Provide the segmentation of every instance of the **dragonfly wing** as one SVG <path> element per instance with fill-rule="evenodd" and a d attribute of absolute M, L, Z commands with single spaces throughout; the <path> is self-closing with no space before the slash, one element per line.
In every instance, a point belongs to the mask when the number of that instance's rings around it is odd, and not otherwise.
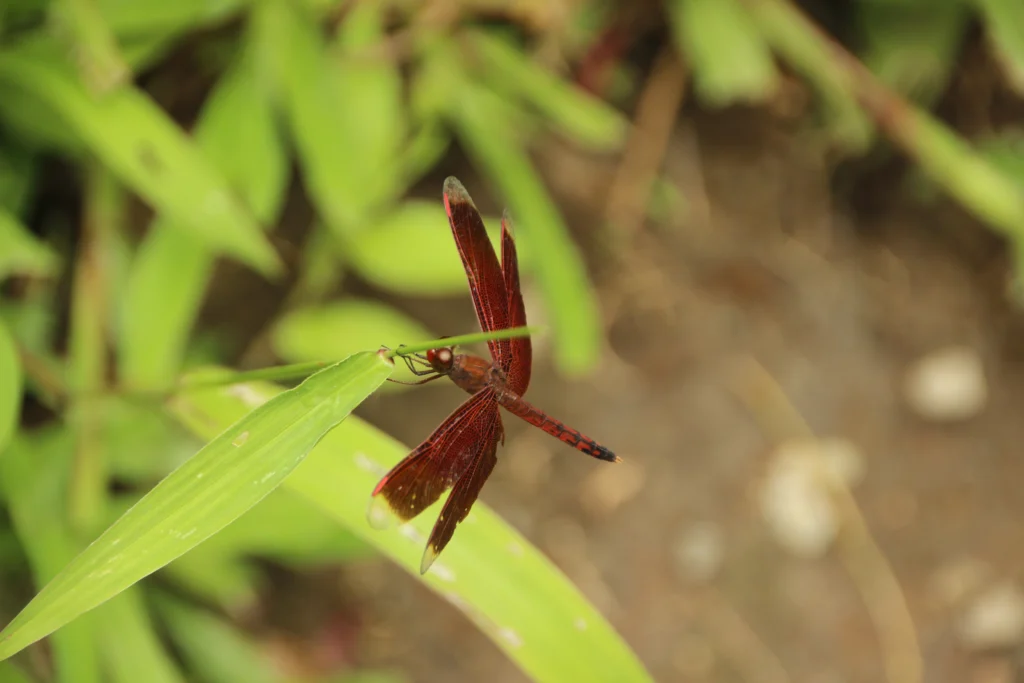
<path fill-rule="evenodd" d="M 373 490 L 369 515 L 370 525 L 378 527 L 385 525 L 388 516 L 378 514 L 379 503 L 384 502 L 399 519 L 409 521 L 440 498 L 443 493 L 457 482 L 474 462 L 481 440 L 488 438 L 498 413 L 496 395 L 489 389 L 484 389 L 468 399 L 457 409 L 421 444 L 384 476 Z"/>
<path fill-rule="evenodd" d="M 512 232 L 512 223 L 510 214 L 506 211 L 502 219 L 501 241 L 502 245 L 502 258 L 501 265 L 508 303 L 508 327 L 517 327 L 526 325 L 526 316 L 519 276 L 517 252 Z M 529 385 L 532 367 L 532 345 L 529 337 L 519 337 L 508 340 L 509 355 L 501 360 L 501 367 L 505 371 L 509 388 L 521 396 Z"/>
<path fill-rule="evenodd" d="M 468 467 L 457 481 L 434 526 L 421 560 L 421 574 L 425 574 L 452 537 L 458 524 L 465 519 L 496 463 L 496 449 L 501 433 L 500 417 L 495 407 L 485 437 L 479 440 Z"/>
<path fill-rule="evenodd" d="M 487 234 L 481 217 L 468 193 L 460 182 L 454 177 L 448 177 L 444 183 L 444 201 L 450 225 L 467 277 L 479 324 L 484 332 L 509 328 L 508 297 L 501 267 Z M 500 363 L 511 355 L 509 340 L 490 340 L 488 344 L 492 360 Z"/>

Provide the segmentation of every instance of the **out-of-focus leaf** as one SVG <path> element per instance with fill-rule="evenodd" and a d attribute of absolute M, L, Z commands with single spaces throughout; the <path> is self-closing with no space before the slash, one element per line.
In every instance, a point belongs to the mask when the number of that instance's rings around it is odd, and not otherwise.
<path fill-rule="evenodd" d="M 148 614 L 138 585 L 124 591 L 97 609 L 94 620 L 98 628 L 97 637 L 109 680 L 115 683 L 183 683 L 184 679 L 158 637 Z"/>
<path fill-rule="evenodd" d="M 45 585 L 80 549 L 64 522 L 64 500 L 74 443 L 70 432 L 62 427 L 52 427 L 33 434 L 20 433 L 0 458 L 0 484 L 4 489 L 13 525 L 30 561 L 34 580 L 37 586 Z M 95 638 L 96 623 L 91 615 L 53 634 L 51 641 L 57 682 L 100 683 L 101 678 Z M 0 659 L 10 655 L 2 650 L 7 645 L 6 632 L 0 632 Z"/>
<path fill-rule="evenodd" d="M 139 250 L 125 291 L 121 345 L 122 376 L 129 386 L 147 389 L 169 386 L 180 369 L 193 325 L 212 273 L 216 254 L 169 219 L 161 218 L 156 221 Z M 274 220 L 283 201 L 288 179 L 287 153 L 278 133 L 270 100 L 249 56 L 245 52 L 220 80 L 205 106 L 194 135 L 199 145 L 224 174 L 259 221 L 265 225 Z"/>
<path fill-rule="evenodd" d="M 372 301 L 350 299 L 336 303 L 298 308 L 288 313 L 275 324 L 271 334 L 271 343 L 278 356 L 290 363 L 318 361 L 331 361 L 362 349 L 378 347 L 383 344 L 392 349 L 401 344 L 435 337 L 425 327 L 390 306 Z M 415 379 L 402 364 L 397 364 L 394 377 L 403 381 L 411 381 Z M 380 390 L 391 391 L 399 389 L 402 385 L 384 385 Z"/>
<path fill-rule="evenodd" d="M 196 452 L 201 445 L 190 435 L 155 406 L 114 396 L 102 398 L 102 408 L 104 433 L 103 442 L 109 461 L 112 475 L 122 481 L 149 485 L 166 475 Z"/>
<path fill-rule="evenodd" d="M 99 95 L 125 83 L 129 76 L 130 72 L 110 28 L 93 0 L 53 0 L 50 9 L 50 19 L 56 34 L 65 38 L 71 51 L 75 56 L 75 62 L 90 90 Z"/>
<path fill-rule="evenodd" d="M 555 204 L 546 191 L 524 150 L 516 144 L 505 125 L 499 101 L 483 89 L 467 87 L 452 112 L 459 135 L 469 153 L 512 208 L 518 244 L 529 243 L 535 272 L 553 326 L 556 358 L 566 373 L 577 374 L 590 370 L 596 365 L 601 337 L 596 300 L 589 284 L 583 263 Z"/>
<path fill-rule="evenodd" d="M 454 242 L 441 198 L 436 201 L 411 200 L 402 204 L 368 230 L 354 237 L 347 245 L 345 254 L 349 262 L 362 278 L 382 288 L 413 296 L 442 296 L 468 293 L 468 287 L 465 273 Z M 496 253 L 500 253 L 500 221 L 489 217 L 485 222 Z M 530 259 L 524 258 L 522 245 L 517 244 L 521 269 Z"/>
<path fill-rule="evenodd" d="M 393 365 L 373 352 L 364 352 L 322 370 L 294 388 L 259 406 L 207 444 L 201 451 L 158 484 L 143 499 L 65 567 L 0 634 L 0 658 L 6 658 L 85 613 L 180 556 L 229 524 L 278 486 L 306 456 L 311 448 L 387 378 Z"/>
<path fill-rule="evenodd" d="M 263 65 L 279 91 L 303 169 L 306 185 L 326 225 L 337 235 L 344 236 L 365 228 L 365 219 L 398 194 L 398 151 L 404 134 L 401 101 L 401 81 L 396 65 L 367 51 L 367 46 L 381 39 L 383 5 L 376 3 L 357 3 L 346 16 L 337 50 L 328 50 L 317 22 L 294 5 L 278 0 L 266 0 L 255 7 L 253 19 Z"/>
<path fill-rule="evenodd" d="M 37 177 L 39 153 L 35 150 L 30 150 L 10 140 L 5 140 L 4 154 L 0 156 L 0 211 L 5 211 L 15 216 L 23 216 Z M 0 246 L 0 254 L 5 254 L 7 250 Z"/>
<path fill-rule="evenodd" d="M 440 500 L 408 524 L 382 532 L 370 528 L 365 518 L 369 495 L 380 476 L 409 452 L 406 447 L 353 416 L 328 435 L 285 483 L 284 488 L 305 498 L 378 549 L 465 614 L 532 679 L 541 682 L 641 682 L 651 680 L 638 659 L 593 606 L 549 560 L 478 500 L 458 530 L 454 539 L 424 577 L 418 573 L 425 541 L 441 507 Z M 272 385 L 249 383 L 244 393 L 230 387 L 192 393 L 172 407 L 178 416 L 202 438 L 214 434 L 249 409 L 239 395 L 250 401 L 268 400 L 280 390 Z M 516 591 L 495 591 L 497 586 L 516 586 Z"/>
<path fill-rule="evenodd" d="M 18 425 L 21 411 L 22 375 L 21 365 L 15 343 L 4 322 L 0 319 L 0 457 Z"/>
<path fill-rule="evenodd" d="M 860 55 L 864 63 L 884 83 L 921 103 L 929 104 L 942 92 L 956 63 L 957 55 L 970 18 L 963 0 L 913 0 L 909 2 L 893 3 L 884 0 L 862 2 L 855 14 L 866 43 Z"/>
<path fill-rule="evenodd" d="M 577 87 L 570 81 L 557 76 L 533 61 L 521 50 L 517 49 L 505 40 L 483 31 L 474 31 L 468 35 L 476 54 L 480 57 L 486 80 L 498 83 L 504 88 L 513 89 L 540 111 L 564 134 L 590 147 L 607 150 L 618 148 L 623 142 L 628 124 L 624 116 L 596 97 Z"/>
<path fill-rule="evenodd" d="M 271 274 L 280 269 L 280 263 L 269 243 L 223 179 L 175 124 L 142 92 L 133 88 L 119 89 L 101 98 L 95 98 L 86 91 L 53 44 L 38 41 L 0 53 L 0 87 L 24 89 L 50 106 L 118 177 L 175 222 L 211 248 L 235 256 L 262 273 Z"/>
<path fill-rule="evenodd" d="M 1013 0 L 973 0 L 981 11 L 987 31 L 1010 84 L 1018 94 L 1024 94 L 1024 4 Z"/>
<path fill-rule="evenodd" d="M 36 238 L 11 214 L 0 207 L 0 281 L 12 274 L 29 275 L 39 277 L 46 277 L 53 274 L 57 265 L 56 255 Z"/>
<path fill-rule="evenodd" d="M 0 663 L 0 683 L 35 683 L 29 677 L 11 663 L 5 661 Z"/>
<path fill-rule="evenodd" d="M 230 625 L 214 615 L 184 603 L 173 597 L 160 595 L 156 603 L 158 613 L 167 625 L 170 636 L 188 665 L 204 683 L 235 683 L 242 680 L 248 683 L 280 683 L 283 679 L 274 669 L 271 661 L 259 647 Z"/>
<path fill-rule="evenodd" d="M 176 0 L 172 2 L 141 2 L 137 0 L 95 0 L 104 19 L 118 35 L 157 34 L 170 34 L 211 25 L 224 21 L 249 4 L 249 0 Z"/>
<path fill-rule="evenodd" d="M 192 595 L 210 604 L 216 605 L 230 613 L 242 612 L 258 603 L 262 577 L 254 566 L 243 558 L 205 553 L 202 545 L 193 551 L 175 560 L 161 570 L 161 576 L 166 577 Z"/>
<path fill-rule="evenodd" d="M 724 106 L 738 102 L 762 101 L 771 96 L 779 85 L 779 76 L 772 54 L 746 8 L 739 0 L 673 0 L 668 4 L 675 39 L 692 67 L 696 89 L 703 101 L 713 106 Z"/>
<path fill-rule="evenodd" d="M 787 0 L 759 0 L 747 3 L 748 10 L 755 19 L 764 38 L 777 54 L 812 84 L 822 99 L 829 128 L 835 141 L 852 153 L 866 149 L 873 139 L 874 127 L 862 110 L 850 85 L 849 79 L 824 35 L 813 29 L 797 8 Z"/>

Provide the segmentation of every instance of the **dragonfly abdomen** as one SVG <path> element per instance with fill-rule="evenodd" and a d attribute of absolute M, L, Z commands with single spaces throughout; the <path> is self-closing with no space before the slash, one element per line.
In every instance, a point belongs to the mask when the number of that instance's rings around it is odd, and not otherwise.
<path fill-rule="evenodd" d="M 592 457 L 609 462 L 617 462 L 621 459 L 611 451 L 578 431 L 549 416 L 541 410 L 530 404 L 521 397 L 509 391 L 499 392 L 499 402 L 505 409 L 563 442 Z"/>

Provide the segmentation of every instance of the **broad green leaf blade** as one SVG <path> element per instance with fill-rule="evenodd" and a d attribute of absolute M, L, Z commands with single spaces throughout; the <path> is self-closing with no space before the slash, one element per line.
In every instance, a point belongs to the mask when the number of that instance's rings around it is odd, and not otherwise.
<path fill-rule="evenodd" d="M 63 511 L 74 445 L 72 433 L 62 426 L 43 429 L 35 433 L 20 433 L 0 459 L 0 480 L 15 531 L 29 559 L 35 584 L 41 587 L 53 578 L 81 548 L 73 537 L 63 515 L 54 513 Z M 95 636 L 96 623 L 92 615 L 88 616 L 53 635 L 50 641 L 57 683 L 100 683 L 101 678 Z M 0 652 L 0 660 L 9 655 Z"/>
<path fill-rule="evenodd" d="M 0 207 L 0 281 L 12 274 L 30 275 L 41 277 L 52 275 L 57 265 L 57 256 L 35 237 L 11 214 Z"/>
<path fill-rule="evenodd" d="M 159 389 L 170 385 L 181 367 L 195 318 L 198 313 L 212 273 L 216 255 L 208 246 L 166 218 L 157 218 L 138 251 L 125 292 L 120 345 L 122 376 L 129 386 L 139 389 Z M 243 50 L 236 61 L 221 78 L 206 103 L 194 132 L 198 145 L 225 176 L 259 222 L 264 225 L 273 222 L 281 207 L 288 180 L 287 152 L 278 131 L 271 100 L 258 76 L 250 53 Z"/>
<path fill-rule="evenodd" d="M 702 100 L 713 106 L 725 106 L 738 102 L 760 102 L 771 96 L 778 87 L 779 77 L 772 54 L 742 2 L 738 0 L 671 0 L 668 4 L 674 36 L 693 70 L 695 86 Z"/>
<path fill-rule="evenodd" d="M 981 10 L 990 39 L 1007 76 L 1009 83 L 1018 94 L 1024 93 L 1024 4 L 1016 0 L 974 0 L 974 4 Z"/>
<path fill-rule="evenodd" d="M 172 561 L 229 524 L 280 484 L 318 441 L 387 378 L 394 366 L 374 352 L 366 352 L 353 356 L 314 375 L 298 386 L 242 417 L 161 482 L 65 568 L 29 604 L 0 634 L 0 658 L 5 658 L 50 633 Z"/>
<path fill-rule="evenodd" d="M 370 493 L 380 476 L 409 452 L 407 448 L 357 418 L 351 418 L 325 437 L 283 485 L 289 491 L 301 495 L 363 538 L 462 611 L 534 681 L 557 683 L 576 681 L 619 683 L 651 681 L 638 659 L 607 622 L 558 569 L 479 500 L 427 576 L 419 577 L 419 567 L 424 545 L 441 506 L 440 501 L 410 523 L 385 531 L 371 530 L 365 517 Z M 171 406 L 180 419 L 201 438 L 214 433 L 250 409 L 240 395 L 250 401 L 271 400 L 281 389 L 269 384 L 251 383 L 242 392 L 220 389 L 193 393 Z M 515 590 L 495 590 L 495 586 L 510 586 Z"/>
<path fill-rule="evenodd" d="M 602 101 L 531 60 L 527 54 L 507 41 L 484 31 L 469 32 L 470 43 L 481 60 L 486 83 L 492 81 L 502 88 L 514 91 L 545 115 L 563 134 L 585 145 L 602 150 L 616 149 L 623 143 L 628 125 L 627 118 Z"/>
<path fill-rule="evenodd" d="M 437 201 L 411 200 L 403 203 L 368 229 L 354 236 L 347 244 L 345 255 L 352 268 L 365 280 L 388 290 L 414 296 L 443 296 L 469 293 L 466 277 L 445 213 L 439 192 Z M 484 218 L 492 244 L 500 254 L 500 219 Z M 531 263 L 530 245 L 521 240 L 517 244 L 521 272 L 528 271 Z"/>
<path fill-rule="evenodd" d="M 214 169 L 186 135 L 142 92 L 134 88 L 122 88 L 98 99 L 90 95 L 52 42 L 37 41 L 0 53 L 0 86 L 21 89 L 46 103 L 120 179 L 168 217 L 212 248 L 236 257 L 263 274 L 274 274 L 280 270 L 280 263 L 273 249 L 220 174 Z"/>
<path fill-rule="evenodd" d="M 188 605 L 173 597 L 158 593 L 156 604 L 158 613 L 167 624 L 169 635 L 191 669 L 206 683 L 234 683 L 238 681 L 249 683 L 276 683 L 283 681 L 283 677 L 274 671 L 270 658 L 243 634 L 213 614 Z"/>
<path fill-rule="evenodd" d="M 97 636 L 110 681 L 117 683 L 184 683 L 184 679 L 162 643 L 151 621 L 139 586 L 132 586 L 97 609 L 94 620 L 98 628 Z"/>
<path fill-rule="evenodd" d="M 0 458 L 20 421 L 23 379 L 22 374 L 21 364 L 15 343 L 4 322 L 0 319 Z"/>
<path fill-rule="evenodd" d="M 401 117 L 401 82 L 395 65 L 358 54 L 337 56 L 326 46 L 318 21 L 295 5 L 278 0 L 266 0 L 255 7 L 253 19 L 263 66 L 269 78 L 277 87 L 304 174 L 304 182 L 325 224 L 337 235 L 344 236 L 365 228 L 364 219 L 397 194 L 397 157 L 403 133 Z M 360 45 L 380 31 L 379 3 L 358 3 L 346 19 L 359 24 L 343 36 Z"/>
<path fill-rule="evenodd" d="M 556 359 L 567 373 L 579 374 L 593 368 L 597 363 L 601 337 L 597 303 L 588 280 L 582 259 L 554 202 L 546 191 L 526 153 L 515 141 L 510 129 L 502 125 L 504 120 L 500 101 L 480 87 L 467 86 L 451 115 L 455 118 L 459 134 L 470 154 L 507 201 L 512 211 L 518 243 L 529 242 L 534 268 L 554 331 Z"/>

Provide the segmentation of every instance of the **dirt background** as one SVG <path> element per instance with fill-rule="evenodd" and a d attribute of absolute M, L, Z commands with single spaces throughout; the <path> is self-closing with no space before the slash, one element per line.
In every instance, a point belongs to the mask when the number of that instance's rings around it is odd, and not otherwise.
<path fill-rule="evenodd" d="M 530 400 L 611 447 L 628 461 L 612 475 L 525 424 L 506 420 L 508 440 L 481 498 L 535 543 L 596 603 L 659 681 L 811 681 L 831 683 L 885 680 L 887 652 L 906 653 L 912 644 L 898 628 L 906 613 L 885 582 L 894 576 L 915 628 L 928 681 L 1024 681 L 1015 647 L 973 646 L 960 628 L 978 596 L 1002 580 L 1019 578 L 1024 551 L 1019 520 L 1024 514 L 1021 406 L 1024 402 L 1020 317 L 1005 300 L 1007 268 L 1002 246 L 983 226 L 943 199 L 921 203 L 905 186 L 906 170 L 898 160 L 833 168 L 819 137 L 786 117 L 765 111 L 702 112 L 686 104 L 666 143 L 663 170 L 686 204 L 623 235 L 608 234 L 602 219 L 620 159 L 594 159 L 551 143 L 538 161 L 585 251 L 599 291 L 609 338 L 599 374 L 575 382 L 558 375 L 543 345 L 537 347 Z M 371 560 L 342 570 L 362 620 L 356 656 L 362 664 L 396 666 L 416 681 L 512 683 L 528 680 L 460 612 L 384 560 Z M 758 499 L 772 451 L 792 432 L 785 411 L 794 411 L 817 436 L 846 439 L 862 457 L 863 479 L 852 489 L 855 505 L 845 509 L 839 542 L 821 558 L 800 558 L 779 544 L 761 515 Z M 907 365 L 931 351 L 954 344 L 968 346 L 981 357 L 988 384 L 988 403 L 973 419 L 952 425 L 934 424 L 915 415 L 901 396 Z M 360 414 L 406 443 L 417 443 L 462 400 L 455 387 L 435 386 L 366 403 Z M 469 301 L 411 308 L 436 329 L 454 333 L 474 326 Z M 456 170 L 483 210 L 499 209 L 469 170 Z M 694 537 L 717 540 L 694 558 L 686 553 Z M 959 91 L 954 84 L 943 110 L 955 123 Z M 704 561 L 713 570 L 705 580 L 693 577 Z M 531 322 L 539 315 L 527 292 Z"/>

